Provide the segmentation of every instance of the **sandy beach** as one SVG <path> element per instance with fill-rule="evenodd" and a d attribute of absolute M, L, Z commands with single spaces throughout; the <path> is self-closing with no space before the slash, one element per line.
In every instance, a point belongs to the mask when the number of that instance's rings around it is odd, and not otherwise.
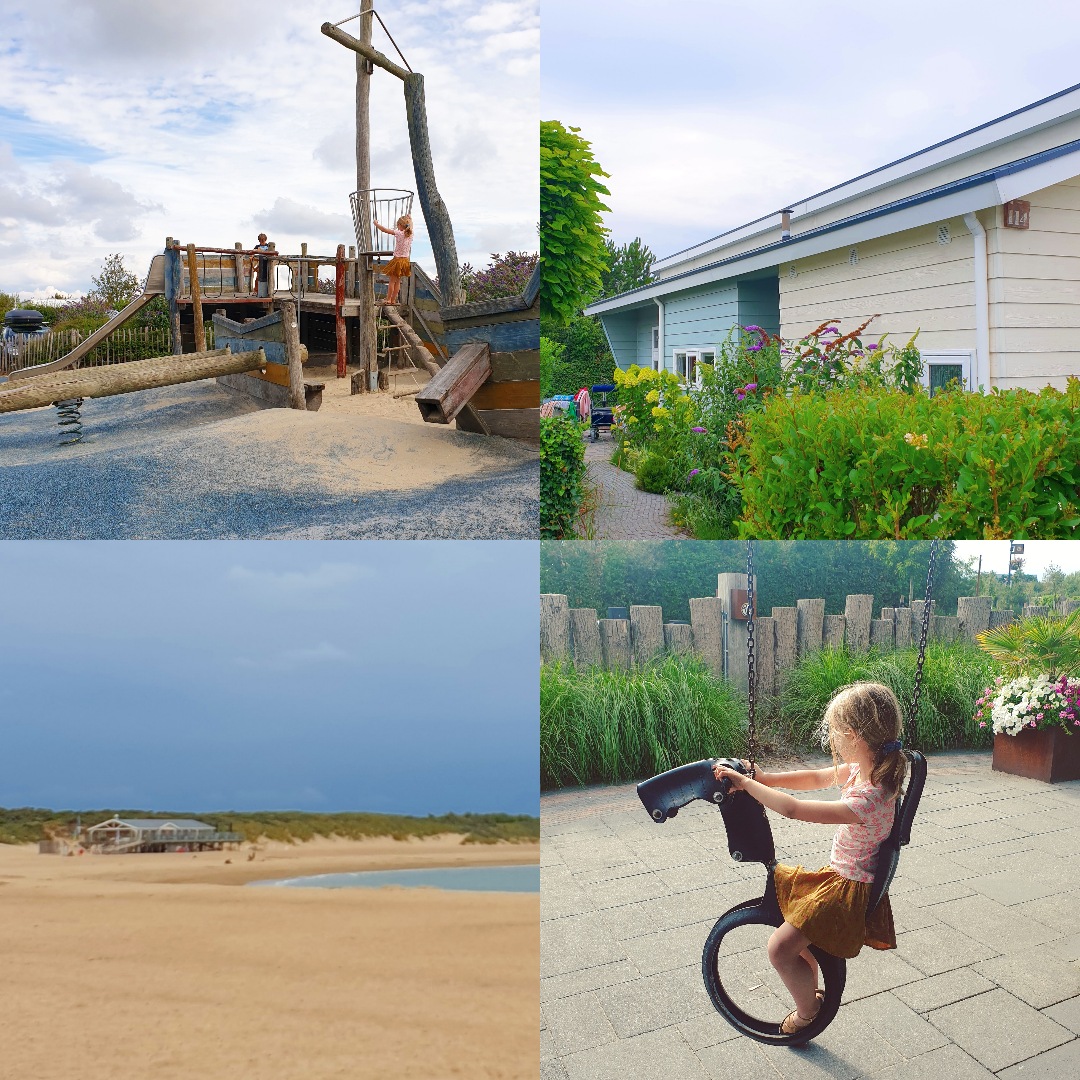
<path fill-rule="evenodd" d="M 424 889 L 264 889 L 239 887 L 251 881 L 361 870 L 538 862 L 539 844 L 462 845 L 455 836 L 428 840 L 313 841 L 303 845 L 263 844 L 250 862 L 248 844 L 239 852 L 71 857 L 39 855 L 34 847 L 0 845 L 0 950 L 5 966 L 0 992 L 0 1077 L 6 1080 L 316 1080 L 323 1077 L 536 1078 L 538 1066 L 539 895 L 453 893 Z"/>

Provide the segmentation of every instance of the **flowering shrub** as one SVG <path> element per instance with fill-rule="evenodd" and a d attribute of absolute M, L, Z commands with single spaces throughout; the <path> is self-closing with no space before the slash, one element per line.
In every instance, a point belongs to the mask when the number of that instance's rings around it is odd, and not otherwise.
<path fill-rule="evenodd" d="M 1002 733 L 1014 736 L 1026 727 L 1038 729 L 1058 726 L 1071 733 L 1073 727 L 1080 727 L 1080 681 L 1061 676 L 1056 681 L 1044 673 L 1037 676 L 1022 675 L 1006 683 L 1002 676 L 996 677 L 994 686 L 988 687 L 977 701 L 975 721 L 982 730 L 990 726 L 995 734 Z"/>
<path fill-rule="evenodd" d="M 476 270 L 468 262 L 461 267 L 461 283 L 468 302 L 496 299 L 520 295 L 524 292 L 538 259 L 537 253 L 518 252 L 510 250 L 504 255 L 491 253 L 489 266 L 482 270 Z"/>
<path fill-rule="evenodd" d="M 736 440 L 730 474 L 741 493 L 745 512 L 739 526 L 743 535 L 764 539 L 922 538 L 939 537 L 988 539 L 1023 535 L 1030 539 L 1070 537 L 1080 524 L 1080 380 L 1071 379 L 1065 392 L 1048 387 L 1039 392 L 1012 390 L 987 395 L 957 392 L 898 394 L 893 391 L 844 389 L 820 393 L 771 394 L 761 411 L 749 412 Z"/>
<path fill-rule="evenodd" d="M 901 348 L 887 343 L 884 336 L 877 342 L 864 343 L 862 334 L 876 316 L 872 316 L 855 329 L 843 334 L 839 327 L 830 322 L 824 323 L 793 345 L 780 347 L 788 388 L 806 393 L 821 392 L 839 388 L 864 389 L 897 389 L 909 394 L 920 392 L 923 367 L 920 354 L 915 345 L 918 332 Z"/>

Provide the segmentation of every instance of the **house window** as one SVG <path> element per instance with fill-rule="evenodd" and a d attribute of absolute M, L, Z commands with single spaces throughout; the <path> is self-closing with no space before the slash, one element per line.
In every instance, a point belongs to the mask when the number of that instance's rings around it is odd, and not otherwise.
<path fill-rule="evenodd" d="M 715 349 L 696 349 L 678 350 L 674 352 L 674 371 L 688 386 L 701 386 L 701 377 L 700 364 L 707 364 L 711 365 L 715 363 Z"/>
<path fill-rule="evenodd" d="M 652 369 L 658 371 L 660 368 L 659 345 L 659 327 L 652 327 Z"/>
<path fill-rule="evenodd" d="M 974 352 L 970 350 L 945 350 L 936 352 L 924 352 L 922 358 L 924 363 L 923 384 L 929 389 L 931 396 L 951 383 L 957 382 L 966 390 L 978 389 L 972 385 L 972 373 L 974 366 Z"/>

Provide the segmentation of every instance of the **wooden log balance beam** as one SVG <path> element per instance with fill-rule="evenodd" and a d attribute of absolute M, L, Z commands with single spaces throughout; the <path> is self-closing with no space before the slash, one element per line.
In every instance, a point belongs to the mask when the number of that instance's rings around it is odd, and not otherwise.
<path fill-rule="evenodd" d="M 488 342 L 474 342 L 462 347 L 414 398 L 426 422 L 447 424 L 454 420 L 489 376 L 491 371 L 490 353 Z"/>
<path fill-rule="evenodd" d="M 152 358 L 101 367 L 67 370 L 26 380 L 10 388 L 5 384 L 0 384 L 0 413 L 20 411 L 49 405 L 55 402 L 75 398 L 99 398 L 205 379 L 225 375 L 242 373 L 265 367 L 266 359 L 262 349 L 234 354 L 227 349 L 217 349 L 200 353 Z"/>

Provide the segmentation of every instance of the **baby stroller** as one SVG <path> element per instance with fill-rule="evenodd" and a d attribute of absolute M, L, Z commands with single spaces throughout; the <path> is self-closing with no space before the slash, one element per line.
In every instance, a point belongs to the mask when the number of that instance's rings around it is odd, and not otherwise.
<path fill-rule="evenodd" d="M 591 405 L 591 428 L 590 432 L 592 441 L 598 441 L 601 429 L 605 429 L 610 432 L 613 420 L 613 409 L 608 396 L 614 393 L 616 388 L 614 384 L 601 384 L 590 387 Z"/>

